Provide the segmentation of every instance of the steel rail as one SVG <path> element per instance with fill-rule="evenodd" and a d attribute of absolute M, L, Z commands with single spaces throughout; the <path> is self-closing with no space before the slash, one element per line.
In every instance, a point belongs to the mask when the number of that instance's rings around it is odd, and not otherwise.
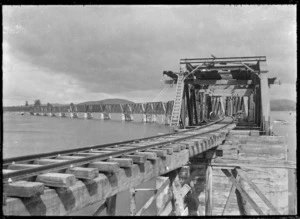
<path fill-rule="evenodd" d="M 192 131 L 191 130 L 190 128 L 189 130 L 179 131 L 181 132 L 169 133 L 161 135 L 153 136 L 142 138 L 130 140 L 111 143 L 104 144 L 100 145 L 96 145 L 85 147 L 74 149 L 72 149 L 57 151 L 52 152 L 33 155 L 25 156 L 15 157 L 4 159 L 3 160 L 3 166 L 6 165 L 10 164 L 13 162 L 29 161 L 34 160 L 40 158 L 44 158 L 56 156 L 59 154 L 68 154 L 73 153 L 80 152 L 92 149 L 101 149 L 107 147 L 123 144 L 136 143 L 138 143 L 142 141 L 153 139 L 162 137 L 174 135 L 178 133 L 183 133 Z M 194 129 L 193 130 L 198 130 L 210 126 L 223 120 L 225 118 L 220 119 L 201 126 Z"/>
<path fill-rule="evenodd" d="M 158 146 L 162 146 L 169 143 L 173 143 L 184 140 L 192 138 L 197 136 L 211 133 L 225 128 L 233 123 L 233 119 L 232 121 L 227 123 L 223 126 L 212 130 L 201 133 L 193 134 L 185 137 L 181 137 L 177 139 L 169 140 L 157 143 L 150 144 L 142 146 L 138 146 L 137 148 L 125 149 L 119 151 L 106 153 L 105 154 L 93 155 L 74 160 L 63 161 L 63 162 L 45 165 L 38 167 L 20 170 L 8 173 L 3 174 L 3 182 L 6 183 L 10 180 L 18 180 L 30 177 L 36 176 L 45 172 L 67 169 L 76 166 L 81 166 L 92 162 L 93 161 L 105 160 L 109 159 L 113 157 L 117 157 L 135 152 L 149 149 L 154 148 L 158 148 Z M 195 128 L 190 130 L 195 131 Z M 224 118 L 220 120 L 223 121 Z M 122 149 L 122 147 L 119 148 Z"/>

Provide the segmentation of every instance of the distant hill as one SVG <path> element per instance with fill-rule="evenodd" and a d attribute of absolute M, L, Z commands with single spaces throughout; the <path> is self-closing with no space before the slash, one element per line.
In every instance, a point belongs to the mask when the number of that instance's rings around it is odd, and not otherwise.
<path fill-rule="evenodd" d="M 277 99 L 275 100 L 271 100 L 270 103 L 270 107 L 271 111 L 295 111 L 296 109 L 296 102 L 292 101 L 293 100 L 281 99 Z"/>
<path fill-rule="evenodd" d="M 134 102 L 123 99 L 119 99 L 116 98 L 112 99 L 108 99 L 97 101 L 89 101 L 81 103 L 79 103 L 79 105 L 88 104 L 86 105 L 101 104 L 133 104 Z"/>

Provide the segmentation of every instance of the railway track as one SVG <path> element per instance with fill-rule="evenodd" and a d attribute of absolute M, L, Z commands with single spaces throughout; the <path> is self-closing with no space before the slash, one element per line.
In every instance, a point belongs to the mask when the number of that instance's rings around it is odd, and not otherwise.
<path fill-rule="evenodd" d="M 154 160 L 160 157 L 166 156 L 184 149 L 188 149 L 188 145 L 178 143 L 189 141 L 191 139 L 200 138 L 205 139 L 207 148 L 209 149 L 224 139 L 224 134 L 235 126 L 231 118 L 226 117 L 202 126 L 186 130 L 181 130 L 175 133 L 166 134 L 157 136 L 120 142 L 109 144 L 92 146 L 71 150 L 58 151 L 49 153 L 27 156 L 11 158 L 3 160 L 3 184 L 9 184 L 18 181 L 36 181 L 40 174 L 49 173 L 74 173 L 76 178 L 82 179 L 85 176 L 76 176 L 78 168 L 85 169 L 90 169 L 95 166 L 98 172 L 109 172 L 108 167 L 116 163 L 121 168 L 127 168 L 134 163 L 140 164 L 148 160 Z M 102 168 L 100 164 L 103 164 L 103 170 Z M 98 165 L 92 165 L 96 163 Z"/>

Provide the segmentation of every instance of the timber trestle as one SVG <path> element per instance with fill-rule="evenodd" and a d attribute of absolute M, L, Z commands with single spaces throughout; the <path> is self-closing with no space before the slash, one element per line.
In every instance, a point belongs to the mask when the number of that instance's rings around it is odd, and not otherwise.
<path fill-rule="evenodd" d="M 53 153 L 28 157 L 21 157 L 4 160 L 3 164 L 4 200 L 3 210 L 5 215 L 65 215 L 89 205 L 93 203 L 99 202 L 115 195 L 120 192 L 137 186 L 142 183 L 154 178 L 173 171 L 187 164 L 190 157 L 208 150 L 222 143 L 230 129 L 236 127 L 231 118 L 223 118 L 199 128 L 181 130 L 176 133 L 140 140 L 129 142 L 117 143 L 112 146 L 96 146 L 79 150 L 58 152 L 54 155 Z M 104 206 L 108 206 L 107 201 Z"/>

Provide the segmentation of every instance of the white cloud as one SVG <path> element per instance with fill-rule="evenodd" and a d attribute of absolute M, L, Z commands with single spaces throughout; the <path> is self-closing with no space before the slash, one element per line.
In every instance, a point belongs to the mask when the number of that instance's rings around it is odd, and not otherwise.
<path fill-rule="evenodd" d="M 278 92 L 283 88 L 292 94 L 287 96 L 294 99 L 295 93 L 287 84 L 296 82 L 296 6 L 218 6 L 94 6 L 84 7 L 80 6 L 68 7 L 53 6 L 49 7 L 40 6 L 24 7 L 4 6 L 3 11 L 3 101 L 4 105 L 24 104 L 25 99 L 31 102 L 38 98 L 43 102 L 79 102 L 89 100 L 99 100 L 107 98 L 124 98 L 139 102 L 153 99 L 160 91 L 160 80 L 163 70 L 179 71 L 179 58 L 208 57 L 212 54 L 218 57 L 223 56 L 242 56 L 263 55 L 267 56 L 270 77 L 276 76 L 281 78 L 284 84 L 278 89 L 271 88 L 270 93 L 272 98 L 286 98 L 286 92 Z M 166 96 L 161 98 L 169 99 L 173 95 L 171 91 Z"/>

